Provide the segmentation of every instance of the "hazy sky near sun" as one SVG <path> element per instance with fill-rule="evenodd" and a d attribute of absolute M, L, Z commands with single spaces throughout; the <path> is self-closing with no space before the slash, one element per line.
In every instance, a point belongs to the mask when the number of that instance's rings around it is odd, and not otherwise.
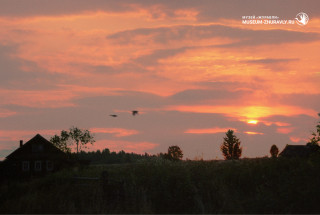
<path fill-rule="evenodd" d="M 318 121 L 317 114 L 320 110 L 320 2 L 295 0 L 273 1 L 249 1 L 177 0 L 155 1 L 124 0 L 120 1 L 92 0 L 0 0 L 0 158 L 3 158 L 18 147 L 20 138 L 26 141 L 38 133 L 49 139 L 53 135 L 74 126 L 92 131 L 97 142 L 89 150 L 109 148 L 110 150 L 143 153 L 153 153 L 165 152 L 170 145 L 179 145 L 187 158 L 202 157 L 206 159 L 223 158 L 219 149 L 227 129 L 233 129 L 242 142 L 244 157 L 268 156 L 271 145 L 276 144 L 281 151 L 287 144 L 305 144 Z M 307 13 L 310 21 L 307 25 L 242 25 L 242 16 L 277 16 L 281 19 L 294 20 L 299 11 Z M 140 110 L 139 116 L 132 116 L 130 110 Z M 119 114 L 115 119 L 109 114 Z"/>

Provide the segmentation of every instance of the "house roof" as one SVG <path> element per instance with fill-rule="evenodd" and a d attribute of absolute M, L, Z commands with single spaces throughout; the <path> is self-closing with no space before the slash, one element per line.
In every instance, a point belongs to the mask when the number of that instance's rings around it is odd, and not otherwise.
<path fill-rule="evenodd" d="M 56 147 L 50 142 L 39 134 L 35 136 L 27 142 L 7 156 L 6 158 L 9 159 L 25 158 L 32 157 L 39 157 L 37 158 L 46 157 L 62 157 L 66 156 L 66 154 Z M 37 146 L 41 146 L 41 150 L 35 150 Z"/>
<path fill-rule="evenodd" d="M 287 145 L 284 149 L 279 155 L 285 157 L 308 157 L 312 151 L 311 147 L 310 147 L 306 145 Z"/>

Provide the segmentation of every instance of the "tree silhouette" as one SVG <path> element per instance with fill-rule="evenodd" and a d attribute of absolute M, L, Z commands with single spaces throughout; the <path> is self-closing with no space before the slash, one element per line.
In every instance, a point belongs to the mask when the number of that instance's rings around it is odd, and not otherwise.
<path fill-rule="evenodd" d="M 66 153 L 70 153 L 71 152 L 71 148 L 69 147 L 70 143 L 68 141 L 69 137 L 69 133 L 67 131 L 63 130 L 62 129 L 60 136 L 56 135 L 50 138 L 50 142 L 54 143 L 52 144 L 54 145 L 61 150 Z"/>
<path fill-rule="evenodd" d="M 310 138 L 309 142 L 306 144 L 309 146 L 319 146 L 320 140 L 320 121 L 319 121 L 317 126 L 315 127 L 317 128 L 315 133 L 314 131 L 312 134 L 312 138 Z M 320 113 L 318 113 L 319 118 L 320 117 Z"/>
<path fill-rule="evenodd" d="M 75 142 L 77 150 L 77 154 L 78 153 L 80 148 L 80 152 L 82 147 L 86 147 L 86 144 L 91 143 L 92 145 L 95 141 L 92 134 L 91 134 L 89 130 L 83 130 L 76 127 L 73 127 L 69 129 L 69 131 L 62 130 L 61 132 L 61 136 L 56 136 L 58 135 L 53 136 L 50 140 L 54 145 L 60 149 L 65 152 L 71 152 L 71 148 L 69 146 L 73 145 Z"/>
<path fill-rule="evenodd" d="M 226 137 L 224 137 L 224 140 L 220 148 L 226 160 L 238 159 L 241 157 L 242 151 L 242 147 L 240 147 L 241 142 L 240 141 L 234 134 L 234 131 L 229 129 L 226 133 Z"/>
<path fill-rule="evenodd" d="M 276 145 L 272 145 L 270 149 L 270 153 L 272 158 L 276 158 L 278 156 L 279 150 L 277 146 Z"/>
<path fill-rule="evenodd" d="M 179 146 L 171 146 L 168 148 L 168 152 L 167 155 L 170 160 L 181 160 L 183 158 L 183 154 L 182 151 Z"/>

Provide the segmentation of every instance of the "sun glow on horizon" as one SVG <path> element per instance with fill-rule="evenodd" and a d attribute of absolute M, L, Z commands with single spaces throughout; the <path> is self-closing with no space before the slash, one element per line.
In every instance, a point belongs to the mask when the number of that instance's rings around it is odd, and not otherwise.
<path fill-rule="evenodd" d="M 247 123 L 250 124 L 257 124 L 258 122 L 258 120 L 248 120 Z"/>

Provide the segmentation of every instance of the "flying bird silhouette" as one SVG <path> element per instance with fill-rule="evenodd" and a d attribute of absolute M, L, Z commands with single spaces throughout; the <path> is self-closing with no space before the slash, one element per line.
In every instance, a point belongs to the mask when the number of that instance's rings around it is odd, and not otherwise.
<path fill-rule="evenodd" d="M 117 117 L 119 115 L 112 114 L 108 116 L 114 117 Z"/>
<path fill-rule="evenodd" d="M 138 111 L 137 110 L 133 110 L 132 113 L 133 117 L 134 116 L 138 114 Z"/>

